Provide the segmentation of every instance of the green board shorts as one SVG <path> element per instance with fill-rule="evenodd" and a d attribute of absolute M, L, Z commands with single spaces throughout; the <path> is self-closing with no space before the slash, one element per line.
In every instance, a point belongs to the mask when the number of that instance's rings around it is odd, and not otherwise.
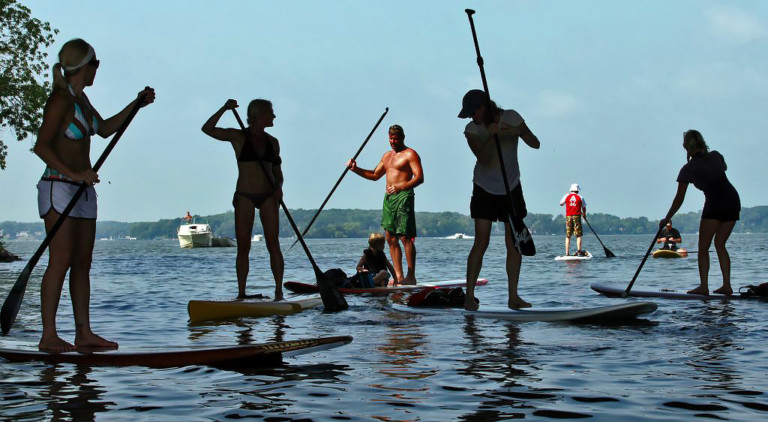
<path fill-rule="evenodd" d="M 392 194 L 386 194 L 383 203 L 381 225 L 384 230 L 397 235 L 403 235 L 413 239 L 417 235 L 414 205 L 415 201 L 415 195 L 413 189 L 409 189 Z"/>

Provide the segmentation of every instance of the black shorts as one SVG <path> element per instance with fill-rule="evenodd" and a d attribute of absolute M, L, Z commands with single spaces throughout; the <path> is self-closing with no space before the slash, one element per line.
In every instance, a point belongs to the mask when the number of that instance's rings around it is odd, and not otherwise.
<path fill-rule="evenodd" d="M 473 190 L 470 206 L 470 214 L 472 219 L 483 219 L 493 221 L 507 221 L 510 215 L 521 220 L 527 216 L 527 210 L 521 185 L 520 183 L 511 191 L 512 201 L 515 210 L 513 214 L 508 200 L 507 195 L 497 195 L 489 193 L 479 186 L 475 184 Z"/>

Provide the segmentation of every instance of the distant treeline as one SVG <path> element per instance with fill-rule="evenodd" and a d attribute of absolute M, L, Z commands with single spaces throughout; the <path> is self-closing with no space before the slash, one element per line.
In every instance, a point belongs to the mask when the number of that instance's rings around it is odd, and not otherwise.
<path fill-rule="evenodd" d="M 338 209 L 323 210 L 306 237 L 313 238 L 365 238 L 372 232 L 380 231 L 380 210 Z M 143 239 L 174 238 L 182 219 L 177 218 L 148 222 L 127 223 L 110 221 L 98 221 L 96 238 L 123 238 L 127 236 Z M 453 212 L 417 212 L 418 235 L 425 237 L 443 237 L 457 233 L 474 234 L 474 224 L 469 216 Z M 650 220 L 645 217 L 620 218 L 609 214 L 588 214 L 589 223 L 600 234 L 654 234 L 658 228 L 658 220 Z M 768 233 L 768 205 L 742 209 L 741 219 L 733 230 L 738 233 Z M 564 234 L 564 215 L 529 214 L 525 222 L 535 235 Z M 44 238 L 44 230 L 41 222 L 34 223 L 0 222 L 0 229 L 6 238 L 15 239 L 19 233 L 26 233 L 32 238 Z M 230 211 L 225 213 L 207 216 L 196 216 L 199 221 L 208 221 L 217 237 L 234 237 L 234 213 Z M 673 226 L 684 233 L 697 233 L 701 212 L 678 214 L 673 220 Z M 317 210 L 294 209 L 290 212 L 298 226 L 303 229 Z M 290 237 L 294 234 L 285 216 L 281 212 L 280 237 Z M 256 234 L 264 233 L 257 217 L 252 231 Z M 503 234 L 503 227 L 497 223 L 494 229 L 495 234 Z M 585 233 L 591 232 L 585 223 Z"/>

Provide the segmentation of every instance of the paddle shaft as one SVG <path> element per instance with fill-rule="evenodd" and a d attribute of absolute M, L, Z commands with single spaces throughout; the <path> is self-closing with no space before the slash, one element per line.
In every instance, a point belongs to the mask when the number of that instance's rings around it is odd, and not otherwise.
<path fill-rule="evenodd" d="M 637 270 L 628 286 L 625 291 L 623 295 L 624 297 L 628 296 L 630 291 L 634 284 L 640 272 L 652 250 L 663 228 L 664 227 L 660 227 L 655 236 L 643 258 L 640 265 Z"/>
<path fill-rule="evenodd" d="M 327 203 L 349 170 L 349 166 L 345 168 L 341 175 L 327 196 L 313 216 L 309 223 L 302 232 L 302 236 L 306 235 L 324 207 Z M 352 160 L 356 160 L 359 155 L 370 139 L 390 109 L 386 107 L 384 112 L 381 116 L 352 159 Z M 286 251 L 286 253 L 298 242 L 297 238 Z"/>
<path fill-rule="evenodd" d="M 596 232 L 592 227 L 587 218 L 584 214 L 584 219 L 590 229 L 596 237 L 604 249 L 604 251 L 607 257 L 615 257 L 615 254 L 606 247 L 600 239 Z"/>
<path fill-rule="evenodd" d="M 50 244 L 53 238 L 69 215 L 79 199 L 88 187 L 86 183 L 82 182 L 72 198 L 52 227 L 48 232 L 42 243 L 27 264 L 9 293 L 4 303 L 0 312 L 0 323 L 3 335 L 7 334 L 14 322 L 20 308 L 31 273 L 42 255 Z M 93 167 L 94 172 L 98 172 L 101 167 L 141 107 L 145 97 L 140 97 L 121 125 L 118 130 L 100 156 Z"/>
<path fill-rule="evenodd" d="M 486 113 L 491 114 L 491 99 L 484 69 L 484 62 L 480 52 L 478 40 L 472 15 L 476 12 L 471 9 L 465 9 L 470 23 L 473 39 L 477 57 L 477 62 L 480 72 L 486 99 Z M 512 211 L 509 222 L 511 230 L 515 227 L 512 220 L 517 214 L 510 189 L 500 143 L 498 133 L 494 133 L 494 139 L 499 160 L 500 167 L 504 183 L 507 200 Z M 524 239 L 519 238 L 515 230 L 512 230 L 515 248 L 522 254 L 520 241 Z"/>

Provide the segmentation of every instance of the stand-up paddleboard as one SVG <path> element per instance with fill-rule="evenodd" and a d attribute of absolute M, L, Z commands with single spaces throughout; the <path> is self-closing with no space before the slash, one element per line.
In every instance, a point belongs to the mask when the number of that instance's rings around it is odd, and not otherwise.
<path fill-rule="evenodd" d="M 203 321 L 243 317 L 260 317 L 276 315 L 287 315 L 292 314 L 316 307 L 323 303 L 320 298 L 309 298 L 305 299 L 288 301 L 255 301 L 243 300 L 221 301 L 191 300 L 188 304 L 188 311 L 191 323 Z"/>
<path fill-rule="evenodd" d="M 488 307 L 482 306 L 476 311 L 468 311 L 462 308 L 440 307 L 410 307 L 397 304 L 393 305 L 396 310 L 431 315 L 444 315 L 448 314 L 459 315 L 471 315 L 476 317 L 511 321 L 528 322 L 532 321 L 553 322 L 599 322 L 606 323 L 635 318 L 640 315 L 652 313 L 657 309 L 657 305 L 651 302 L 632 302 L 619 305 L 605 306 L 589 308 L 533 308 L 517 310 L 500 307 Z"/>
<path fill-rule="evenodd" d="M 563 256 L 559 256 L 555 257 L 556 262 L 557 261 L 575 261 L 588 260 L 592 258 L 592 254 L 588 251 L 586 251 L 588 255 L 584 256 L 569 255 Z"/>
<path fill-rule="evenodd" d="M 687 250 L 683 249 L 672 250 L 658 249 L 652 253 L 652 258 L 680 258 L 688 256 Z"/>
<path fill-rule="evenodd" d="M 54 364 L 63 363 L 100 366 L 143 366 L 159 368 L 181 367 L 191 365 L 207 365 L 217 367 L 251 367 L 280 365 L 283 356 L 293 356 L 342 346 L 352 342 L 352 336 L 338 336 L 238 346 L 191 348 L 177 348 L 154 351 L 150 349 L 137 349 L 137 351 L 114 351 L 51 353 L 34 350 L 22 350 L 0 349 L 0 358 L 12 362 L 21 362 L 36 361 Z"/>
<path fill-rule="evenodd" d="M 656 298 L 661 298 L 683 300 L 720 300 L 761 299 L 757 296 L 753 296 L 745 297 L 736 292 L 732 295 L 728 296 L 717 294 L 705 295 L 693 294 L 689 294 L 684 291 L 663 288 L 656 290 L 642 290 L 634 288 L 629 291 L 629 296 L 633 297 Z M 595 291 L 609 297 L 624 297 L 626 286 L 616 284 L 594 283 L 589 286 Z"/>
<path fill-rule="evenodd" d="M 339 288 L 339 292 L 343 294 L 385 294 L 401 292 L 408 292 L 417 291 L 433 287 L 466 287 L 466 279 L 457 279 L 451 280 L 428 283 L 424 283 L 413 285 L 404 285 L 385 287 L 363 288 Z M 292 281 L 284 282 L 284 287 L 291 292 L 299 294 L 310 294 L 318 292 L 318 285 Z M 488 279 L 478 279 L 476 285 L 481 286 L 488 283 Z"/>

